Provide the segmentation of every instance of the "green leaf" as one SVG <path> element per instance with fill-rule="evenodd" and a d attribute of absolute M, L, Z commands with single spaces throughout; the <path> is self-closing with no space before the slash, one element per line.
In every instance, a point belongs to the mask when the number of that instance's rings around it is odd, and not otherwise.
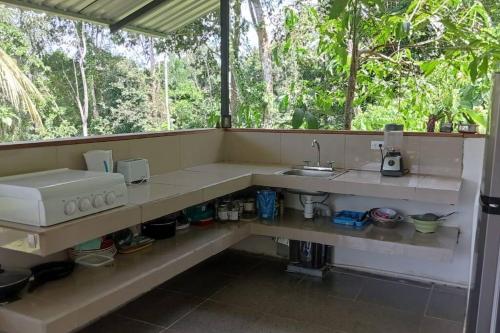
<path fill-rule="evenodd" d="M 280 111 L 283 112 L 287 111 L 288 110 L 289 102 L 289 97 L 288 95 L 284 95 L 279 98 L 279 106 L 278 106 Z"/>
<path fill-rule="evenodd" d="M 421 63 L 420 66 L 421 70 L 423 71 L 425 76 L 428 76 L 435 70 L 437 66 L 440 62 L 439 60 L 429 60 L 431 61 L 426 61 Z"/>
<path fill-rule="evenodd" d="M 292 117 L 292 127 L 295 129 L 297 129 L 301 127 L 304 121 L 304 119 L 305 113 L 303 109 L 296 109 Z"/>
<path fill-rule="evenodd" d="M 468 66 L 469 72 L 471 79 L 472 82 L 475 82 L 477 78 L 478 74 L 478 57 L 477 59 L 474 55 L 473 58 L 474 59 L 470 62 Z"/>
<path fill-rule="evenodd" d="M 474 122 L 475 123 L 481 125 L 479 126 L 487 127 L 487 121 L 486 117 L 482 114 L 473 110 L 469 110 L 464 110 L 464 114 L 465 112 Z"/>
<path fill-rule="evenodd" d="M 481 63 L 479 66 L 479 74 L 482 76 L 486 76 L 488 73 L 489 63 L 489 59 L 487 55 L 486 55 L 484 56 L 483 57 Z"/>
<path fill-rule="evenodd" d="M 330 8 L 329 17 L 331 19 L 335 19 L 339 17 L 346 8 L 349 1 L 350 0 L 331 0 L 331 4 Z"/>
<path fill-rule="evenodd" d="M 318 120 L 312 113 L 308 112 L 305 115 L 307 127 L 307 129 L 317 129 L 319 128 L 319 124 Z"/>

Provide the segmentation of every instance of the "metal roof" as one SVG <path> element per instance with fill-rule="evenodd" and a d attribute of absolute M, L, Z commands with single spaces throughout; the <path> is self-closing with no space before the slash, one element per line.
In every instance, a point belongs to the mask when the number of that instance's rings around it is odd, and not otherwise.
<path fill-rule="evenodd" d="M 219 7 L 221 0 L 0 0 L 0 2 L 7 5 L 45 12 L 68 18 L 82 20 L 102 24 L 109 25 L 112 31 L 123 28 L 127 30 L 163 37 L 166 33 L 174 31 Z"/>

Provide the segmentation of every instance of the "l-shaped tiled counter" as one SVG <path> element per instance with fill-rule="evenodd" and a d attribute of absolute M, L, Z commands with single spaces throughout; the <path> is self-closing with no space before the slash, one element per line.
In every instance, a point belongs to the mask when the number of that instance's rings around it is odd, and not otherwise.
<path fill-rule="evenodd" d="M 274 236 L 318 242 L 330 245 L 382 253 L 413 256 L 441 261 L 451 260 L 458 239 L 459 229 L 452 227 L 442 227 L 438 233 L 429 235 L 417 234 L 412 225 L 406 224 L 394 230 L 380 230 L 371 226 L 361 231 L 349 230 L 333 226 L 325 219 L 312 222 L 304 221 L 298 212 L 287 212 L 281 220 L 272 223 L 246 222 L 219 224 L 208 227 L 193 227 L 171 239 L 156 242 L 151 248 L 135 254 L 118 256 L 113 266 L 96 269 L 80 267 L 68 278 L 50 283 L 17 301 L 0 308 L 0 331 L 13 332 L 67 332 L 78 328 L 134 298 L 181 272 L 252 235 Z M 32 227 L 0 221 L 0 245 L 5 248 L 44 256 L 61 251 L 89 239 L 97 237 L 247 188 L 253 185 L 288 188 L 312 191 L 403 199 L 450 204 L 457 203 L 462 179 L 437 176 L 408 175 L 400 178 L 381 177 L 378 172 L 364 171 L 348 171 L 332 179 L 282 175 L 290 166 L 217 163 L 197 166 L 152 177 L 151 182 L 129 187 L 129 205 L 76 220 L 45 228 Z"/>

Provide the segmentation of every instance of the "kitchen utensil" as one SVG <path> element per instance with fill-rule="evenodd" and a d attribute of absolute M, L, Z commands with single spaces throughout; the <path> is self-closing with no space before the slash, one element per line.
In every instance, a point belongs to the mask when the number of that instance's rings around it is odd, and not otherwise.
<path fill-rule="evenodd" d="M 369 216 L 374 225 L 378 227 L 385 228 L 394 228 L 405 219 L 402 216 L 394 210 L 389 208 L 375 208 L 369 211 Z"/>
<path fill-rule="evenodd" d="M 86 162 L 87 168 L 89 171 L 93 171 L 111 173 L 113 172 L 113 165 L 112 150 L 93 150 L 87 152 L 83 154 Z"/>
<path fill-rule="evenodd" d="M 435 232 L 440 225 L 442 220 L 421 220 L 410 216 L 409 222 L 413 223 L 417 231 L 423 233 L 431 233 Z"/>
<path fill-rule="evenodd" d="M 23 290 L 28 283 L 30 278 L 32 275 L 31 271 L 27 269 L 5 269 L 0 266 L 0 303 L 8 302 L 13 300 L 17 298 L 18 294 Z"/>
<path fill-rule="evenodd" d="M 89 254 L 84 256 L 80 257 L 75 260 L 75 263 L 79 264 L 83 266 L 92 267 L 99 267 L 107 265 L 113 262 L 115 258 L 104 255 L 94 254 Z"/>
<path fill-rule="evenodd" d="M 190 227 L 190 223 L 187 218 L 184 214 L 182 214 L 177 218 L 176 225 L 176 230 L 184 230 Z"/>
<path fill-rule="evenodd" d="M 214 217 L 214 210 L 212 206 L 208 203 L 203 203 L 205 204 L 202 204 L 190 207 L 184 210 L 184 213 L 190 223 L 194 225 L 203 220 L 213 219 Z"/>
<path fill-rule="evenodd" d="M 402 176 L 407 172 L 404 168 L 403 160 L 401 152 L 403 140 L 403 125 L 393 124 L 386 124 L 384 130 L 384 147 L 380 149 L 382 156 L 380 171 L 381 171 L 382 175 L 387 176 L 398 177 Z"/>
<path fill-rule="evenodd" d="M 143 183 L 149 181 L 150 177 L 150 170 L 148 160 L 142 158 L 133 159 L 123 160 L 117 162 L 117 173 L 121 173 L 124 177 L 127 184 Z"/>
<path fill-rule="evenodd" d="M 411 215 L 409 216 L 413 218 L 422 221 L 436 221 L 444 219 L 444 218 L 453 215 L 451 214 L 455 214 L 455 212 L 453 212 L 446 214 L 442 215 L 438 215 L 433 213 L 427 213 L 419 215 Z"/>
<path fill-rule="evenodd" d="M 42 285 L 50 281 L 56 280 L 64 278 L 68 276 L 74 271 L 75 263 L 71 261 L 55 261 L 41 264 L 31 268 L 33 279 L 30 281 L 28 290 L 31 292 Z"/>
<path fill-rule="evenodd" d="M 174 237 L 176 232 L 176 225 L 179 214 L 175 213 L 176 214 L 171 214 L 148 222 L 141 225 L 141 230 L 143 235 L 150 237 L 154 239 L 164 239 Z"/>

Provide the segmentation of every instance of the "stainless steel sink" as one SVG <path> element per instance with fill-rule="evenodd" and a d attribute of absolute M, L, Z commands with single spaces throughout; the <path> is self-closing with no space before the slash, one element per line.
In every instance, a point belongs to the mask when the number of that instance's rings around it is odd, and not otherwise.
<path fill-rule="evenodd" d="M 302 169 L 292 169 L 284 172 L 281 174 L 286 175 L 302 176 L 311 177 L 332 177 L 336 175 L 337 175 L 337 173 L 333 171 L 318 170 Z"/>

